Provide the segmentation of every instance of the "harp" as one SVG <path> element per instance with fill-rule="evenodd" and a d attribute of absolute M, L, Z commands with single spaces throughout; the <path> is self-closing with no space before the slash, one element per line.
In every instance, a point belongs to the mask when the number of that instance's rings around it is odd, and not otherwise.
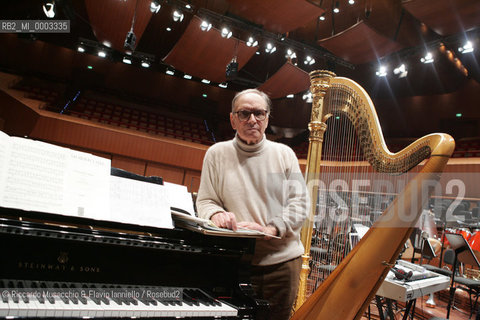
<path fill-rule="evenodd" d="M 422 137 L 396 153 L 390 152 L 386 146 L 372 101 L 362 87 L 348 78 L 336 77 L 333 72 L 318 70 L 310 73 L 312 98 L 313 98 L 311 118 L 309 125 L 310 134 L 306 173 L 305 177 L 311 197 L 311 212 L 302 229 L 301 238 L 305 247 L 299 290 L 292 319 L 360 319 L 390 269 L 394 264 L 431 194 L 436 191 L 440 175 L 453 151 L 455 143 L 449 135 L 437 133 Z M 339 239 L 339 235 L 351 232 L 354 222 L 370 222 L 374 223 L 357 244 L 347 251 L 346 240 Z M 355 188 L 349 184 L 355 181 L 367 181 L 361 184 L 364 188 Z M 320 271 L 325 272 L 334 270 L 322 280 L 318 281 Z M 331 261 L 340 256 L 337 266 Z M 318 260 L 314 259 L 316 252 L 321 252 Z M 307 292 L 313 281 L 314 288 Z M 329 134 L 330 129 L 335 127 L 333 134 Z M 398 185 L 398 190 L 390 190 Z M 321 244 L 327 244 L 328 250 Z M 328 226 L 322 225 L 327 220 Z M 330 147 L 331 142 L 337 146 Z"/>

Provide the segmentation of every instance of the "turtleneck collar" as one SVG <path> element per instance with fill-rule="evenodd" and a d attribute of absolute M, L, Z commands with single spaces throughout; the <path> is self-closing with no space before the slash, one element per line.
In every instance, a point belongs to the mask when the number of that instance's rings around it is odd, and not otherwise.
<path fill-rule="evenodd" d="M 233 140 L 235 146 L 241 150 L 248 153 L 255 153 L 260 152 L 263 148 L 265 144 L 266 138 L 265 134 L 263 135 L 262 140 L 255 144 L 250 145 L 244 142 L 239 138 L 237 134 L 236 134 L 234 139 Z"/>

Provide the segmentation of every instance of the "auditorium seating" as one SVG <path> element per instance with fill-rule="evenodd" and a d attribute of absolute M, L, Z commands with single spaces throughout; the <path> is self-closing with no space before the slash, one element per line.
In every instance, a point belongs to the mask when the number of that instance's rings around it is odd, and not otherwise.
<path fill-rule="evenodd" d="M 25 92 L 25 98 L 33 99 L 46 102 L 47 107 L 56 103 L 61 93 L 60 89 L 49 86 L 41 86 L 22 81 L 15 84 L 11 89 L 20 91 Z"/>
<path fill-rule="evenodd" d="M 209 145 L 213 143 L 209 137 L 204 124 L 201 120 L 188 120 L 150 111 L 144 111 L 116 103 L 104 101 L 98 99 L 82 97 L 75 105 L 67 110 L 66 113 L 73 116 L 97 122 L 152 134 L 167 137 Z"/>
<path fill-rule="evenodd" d="M 45 110 L 72 116 L 104 124 L 141 132 L 208 145 L 214 144 L 211 133 L 207 132 L 205 123 L 201 118 L 189 117 L 173 114 L 177 111 L 168 111 L 168 107 L 152 112 L 153 108 L 157 109 L 158 105 L 136 99 L 140 102 L 131 103 L 118 98 L 116 102 L 109 101 L 108 95 L 99 89 L 97 95 L 104 98 L 95 97 L 95 93 L 85 96 L 84 91 L 77 99 L 73 99 L 73 95 L 67 95 L 64 83 L 31 77 L 26 77 L 8 86 L 12 89 L 23 92 L 25 97 L 45 102 L 43 106 Z M 142 107 L 143 102 L 147 105 Z"/>

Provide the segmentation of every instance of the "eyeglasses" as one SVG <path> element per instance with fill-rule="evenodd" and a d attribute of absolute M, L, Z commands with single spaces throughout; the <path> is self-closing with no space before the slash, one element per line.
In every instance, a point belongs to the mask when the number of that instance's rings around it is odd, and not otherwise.
<path fill-rule="evenodd" d="M 235 112 L 234 112 L 238 117 L 240 121 L 245 121 L 249 119 L 250 119 L 251 115 L 253 114 L 256 120 L 261 121 L 265 120 L 268 113 L 267 110 L 255 110 L 251 111 L 247 110 L 240 110 Z"/>

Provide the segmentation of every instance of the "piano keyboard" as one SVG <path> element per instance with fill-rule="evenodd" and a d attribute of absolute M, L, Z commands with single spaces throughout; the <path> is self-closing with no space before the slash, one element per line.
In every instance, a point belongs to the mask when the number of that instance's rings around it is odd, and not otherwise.
<path fill-rule="evenodd" d="M 220 317 L 237 316 L 237 309 L 223 302 L 213 298 L 198 288 L 180 288 L 145 286 L 69 283 L 71 282 L 55 282 L 0 279 L 1 298 L 0 303 L 0 317 L 57 317 L 61 318 L 72 317 L 87 318 L 116 317 L 133 317 L 137 318 L 162 317 Z"/>

